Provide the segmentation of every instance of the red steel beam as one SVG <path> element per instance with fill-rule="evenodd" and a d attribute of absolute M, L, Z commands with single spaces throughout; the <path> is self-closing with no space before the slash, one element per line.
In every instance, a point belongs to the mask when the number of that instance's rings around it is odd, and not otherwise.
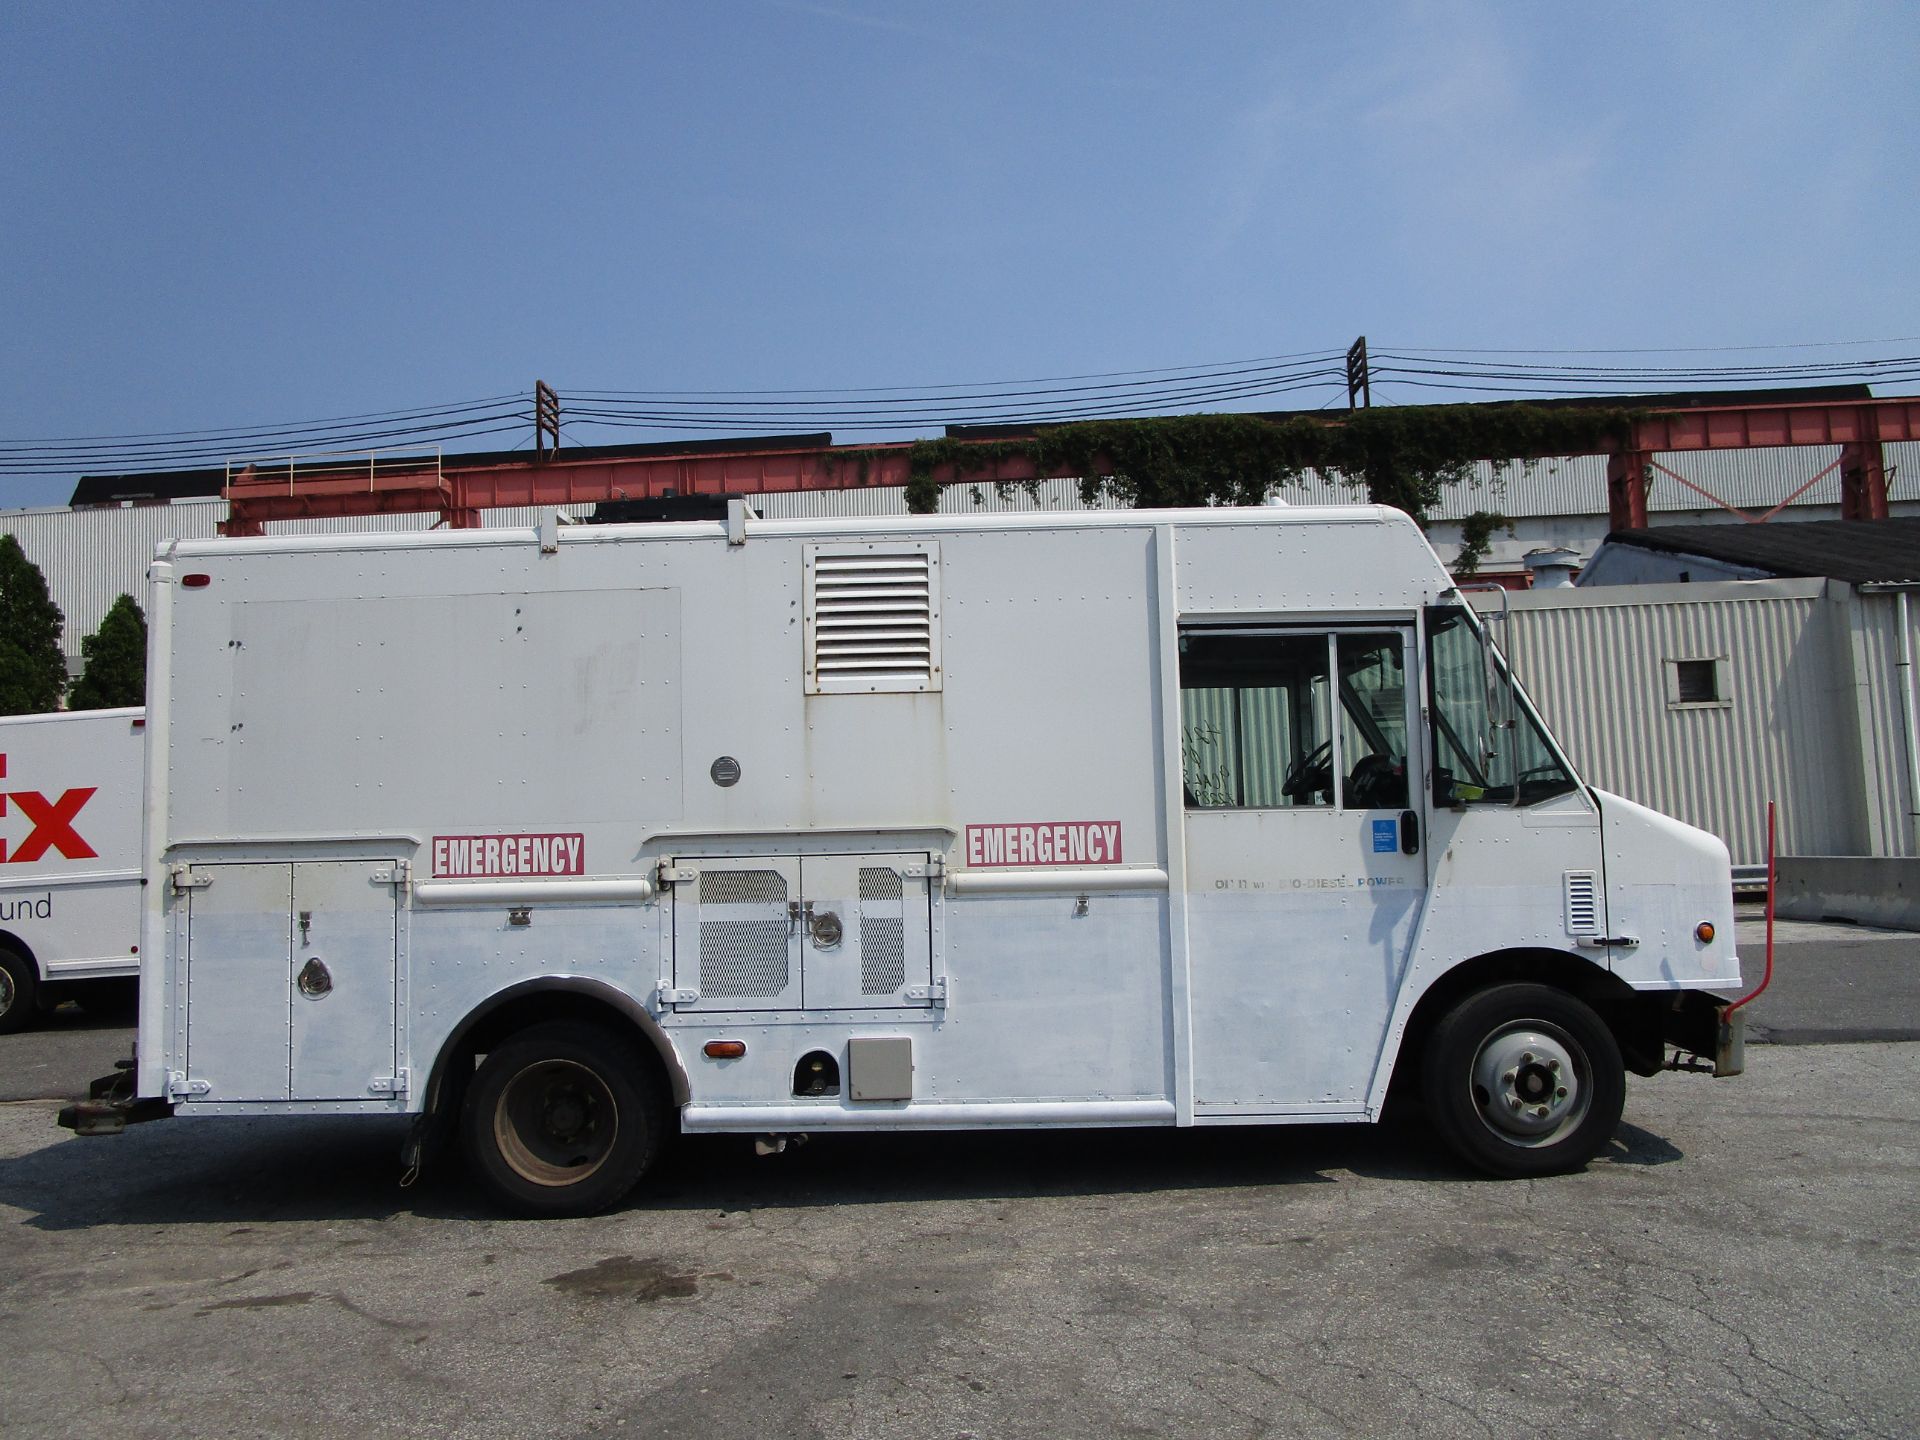
<path fill-rule="evenodd" d="M 1832 445 L 1865 442 L 1893 442 L 1920 438 L 1920 397 L 1895 397 L 1860 401 L 1733 405 L 1654 412 L 1636 424 L 1631 448 L 1643 451 L 1672 451 Z"/>
<path fill-rule="evenodd" d="M 476 525 L 480 510 L 722 493 L 741 494 L 850 489 L 906 484 L 911 441 L 876 445 L 569 459 L 564 451 L 539 459 L 463 466 L 455 455 L 433 469 L 383 472 L 375 476 L 333 474 L 293 477 L 242 471 L 228 485 L 228 534 L 257 534 L 265 521 L 435 511 L 456 528 Z M 1874 456 L 1880 443 L 1920 438 L 1920 396 L 1845 402 L 1731 405 L 1656 412 L 1639 421 L 1627 446 L 1610 446 L 1610 505 L 1617 529 L 1645 521 L 1645 456 L 1652 452 L 1833 444 L 1870 447 Z M 942 466 L 932 476 L 937 483 L 992 483 L 1062 477 L 1038 472 L 1030 459 L 1003 456 L 975 467 Z M 1875 514 L 1872 480 L 1881 479 L 1876 513 L 1885 514 L 1883 467 L 1867 455 L 1853 466 L 1865 477 L 1860 509 Z"/>
<path fill-rule="evenodd" d="M 1920 438 L 1920 396 L 1852 401 L 1739 404 L 1655 412 L 1637 421 L 1630 443 L 1609 458 L 1609 523 L 1614 530 L 1645 527 L 1647 520 L 1645 477 L 1653 452 L 1806 446 L 1842 446 L 1842 517 L 1848 519 L 1883 519 L 1889 514 L 1882 444 Z"/>

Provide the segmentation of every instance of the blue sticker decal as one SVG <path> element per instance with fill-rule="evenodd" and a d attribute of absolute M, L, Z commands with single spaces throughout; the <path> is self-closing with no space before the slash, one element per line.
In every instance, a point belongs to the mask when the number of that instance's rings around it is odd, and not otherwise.
<path fill-rule="evenodd" d="M 1390 819 L 1377 819 L 1372 822 L 1372 849 L 1374 853 L 1390 853 L 1398 850 L 1397 821 Z"/>

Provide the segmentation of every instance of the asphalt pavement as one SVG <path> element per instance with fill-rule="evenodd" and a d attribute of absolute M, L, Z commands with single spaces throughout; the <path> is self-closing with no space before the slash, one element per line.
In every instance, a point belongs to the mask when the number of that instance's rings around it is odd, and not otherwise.
<path fill-rule="evenodd" d="M 1462 1172 L 1412 1117 L 1386 1126 L 832 1137 L 762 1160 L 738 1137 L 684 1139 L 626 1207 L 592 1220 L 517 1223 L 488 1214 L 452 1170 L 400 1187 L 397 1124 L 343 1119 L 170 1120 L 84 1141 L 54 1127 L 57 1104 L 126 1051 L 132 1032 L 63 1010 L 41 1032 L 0 1038 L 5 1092 L 54 1095 L 0 1104 L 0 1436 L 339 1435 L 814 1437 L 1299 1436 L 1908 1437 L 1920 1434 L 1920 1208 L 1920 1044 L 1852 1043 L 1873 1030 L 1913 1031 L 1920 937 L 1781 926 L 1774 987 L 1753 1006 L 1756 1038 L 1746 1076 L 1634 1079 L 1616 1142 L 1581 1174 L 1531 1182 L 1490 1182 Z"/>
<path fill-rule="evenodd" d="M 1819 1044 L 1876 1041 L 1920 1042 L 1920 934 L 1835 923 L 1775 921 L 1772 983 L 1746 1008 L 1750 1040 L 1758 1043 Z M 1766 929 L 1763 906 L 1750 904 L 1739 907 L 1736 940 L 1748 992 L 1765 977 Z"/>

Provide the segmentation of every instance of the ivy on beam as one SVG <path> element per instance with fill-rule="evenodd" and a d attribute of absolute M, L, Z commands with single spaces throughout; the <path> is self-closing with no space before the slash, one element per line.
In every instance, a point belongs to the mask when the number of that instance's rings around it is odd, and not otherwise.
<path fill-rule="evenodd" d="M 1309 469 L 1366 492 L 1371 501 L 1404 510 L 1424 525 L 1448 488 L 1467 483 L 1479 461 L 1527 467 L 1546 457 L 1598 453 L 1627 444 L 1639 412 L 1613 407 L 1563 407 L 1517 404 L 1367 408 L 1326 419 L 1304 415 L 1275 420 L 1248 415 L 1223 414 L 1089 421 L 1044 428 L 1021 438 L 978 442 L 950 438 L 922 441 L 909 448 L 908 507 L 917 514 L 935 511 L 943 483 L 991 482 L 1006 462 L 1027 462 L 1042 476 L 1077 476 L 1081 497 L 1090 503 L 1103 495 L 1140 508 L 1254 504 L 1299 482 Z M 1493 528 L 1506 524 L 1496 512 L 1479 511 L 1474 525 L 1482 550 Z M 858 462 L 857 451 L 840 455 L 840 463 Z"/>

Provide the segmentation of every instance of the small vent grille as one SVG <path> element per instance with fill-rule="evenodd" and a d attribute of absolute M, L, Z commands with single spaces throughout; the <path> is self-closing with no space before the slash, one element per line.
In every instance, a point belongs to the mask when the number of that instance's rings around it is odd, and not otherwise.
<path fill-rule="evenodd" d="M 771 921 L 704 921 L 700 926 L 700 991 L 707 997 L 776 997 L 786 990 L 789 980 L 788 924 L 785 920 Z"/>
<path fill-rule="evenodd" d="M 939 688 L 938 555 L 931 545 L 877 550 L 818 547 L 807 557 L 807 677 L 809 693 L 926 691 Z"/>
<path fill-rule="evenodd" d="M 862 867 L 859 876 L 859 897 L 862 901 L 899 900 L 903 898 L 904 890 L 901 876 L 892 869 L 881 867 Z"/>
<path fill-rule="evenodd" d="M 905 979 L 904 921 L 902 917 L 863 917 L 861 923 L 861 991 L 863 995 L 891 995 L 900 989 Z"/>
<path fill-rule="evenodd" d="M 700 904 L 783 903 L 788 897 L 784 877 L 777 871 L 709 871 L 700 873 Z"/>
<path fill-rule="evenodd" d="M 789 894 L 785 877 L 776 870 L 704 870 L 699 877 L 699 900 L 703 910 L 699 926 L 699 988 L 703 996 L 715 998 L 769 998 L 781 996 L 790 983 L 790 922 L 783 909 Z M 727 912 L 705 913 L 708 906 L 781 906 L 770 913 L 763 908 L 746 912 L 751 918 L 719 918 Z"/>
<path fill-rule="evenodd" d="M 1601 933 L 1596 873 L 1589 871 L 1567 871 L 1564 876 L 1567 932 L 1575 936 L 1592 936 Z"/>

